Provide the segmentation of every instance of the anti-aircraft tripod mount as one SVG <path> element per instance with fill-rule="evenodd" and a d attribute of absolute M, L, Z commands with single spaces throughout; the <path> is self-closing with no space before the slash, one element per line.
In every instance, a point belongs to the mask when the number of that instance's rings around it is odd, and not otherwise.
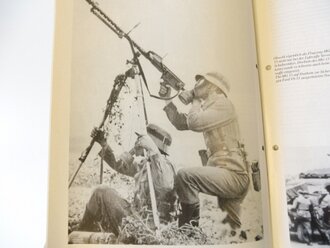
<path fill-rule="evenodd" d="M 113 99 L 117 98 L 121 89 L 125 83 L 127 77 L 134 77 L 139 74 L 150 96 L 158 99 L 167 100 L 175 98 L 180 92 L 184 90 L 184 82 L 174 74 L 162 61 L 162 59 L 159 55 L 152 51 L 147 52 L 134 41 L 130 38 L 129 34 L 137 25 L 134 26 L 132 30 L 126 33 L 102 11 L 94 1 L 90 0 L 85 0 L 91 7 L 91 12 L 97 17 L 120 38 L 125 38 L 129 43 L 133 56 L 133 60 L 127 61 L 133 66 L 122 76 L 118 75 L 116 79 L 110 96 L 107 102 L 107 106 L 102 121 L 99 126 L 99 129 L 103 127 L 106 120 L 111 113 L 111 110 L 114 103 Z M 164 83 L 174 88 L 177 92 L 174 96 L 168 97 L 157 96 L 150 93 L 145 74 L 144 73 L 139 58 L 140 55 L 147 59 L 161 73 Z M 95 138 L 93 138 L 88 147 L 84 151 L 79 159 L 81 163 L 73 175 L 69 182 L 69 186 L 70 188 L 81 167 L 87 157 L 95 142 Z M 146 126 L 148 122 L 141 81 L 140 79 L 140 86 L 144 112 L 145 122 Z M 102 184 L 102 170 L 100 176 L 100 181 Z M 101 160 L 101 171 L 103 166 Z M 133 74 L 132 71 L 136 71 Z"/>
<path fill-rule="evenodd" d="M 106 108 L 104 112 L 103 118 L 101 122 L 98 127 L 98 129 L 102 129 L 108 117 L 110 118 L 113 106 L 117 99 L 123 86 L 126 84 L 126 79 L 130 78 L 134 79 L 137 76 L 141 77 L 145 85 L 147 85 L 146 78 L 141 64 L 139 59 L 140 53 L 134 49 L 133 43 L 129 39 L 129 42 L 133 56 L 132 60 L 127 60 L 127 64 L 129 64 L 132 66 L 123 74 L 119 74 L 114 81 L 114 84 L 110 95 L 107 101 Z M 93 138 L 90 143 L 88 147 L 83 151 L 79 159 L 80 163 L 77 169 L 73 175 L 69 182 L 69 188 L 70 188 L 76 177 L 83 164 L 87 158 L 96 140 Z M 139 84 L 138 88 L 142 98 L 145 122 L 145 127 L 148 123 L 147 115 L 142 85 L 141 79 Z M 101 160 L 100 185 L 103 180 L 103 160 Z"/>

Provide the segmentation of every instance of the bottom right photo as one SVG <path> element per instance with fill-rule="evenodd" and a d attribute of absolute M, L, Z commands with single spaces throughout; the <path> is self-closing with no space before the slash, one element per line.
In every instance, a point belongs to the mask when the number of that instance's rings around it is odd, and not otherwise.
<path fill-rule="evenodd" d="M 316 247 L 329 247 L 330 243 L 330 147 L 300 147 L 296 148 L 291 148 L 286 158 L 284 158 L 286 175 L 286 185 L 287 207 L 291 244 L 293 248 L 298 247 L 305 247 L 309 246 Z"/>

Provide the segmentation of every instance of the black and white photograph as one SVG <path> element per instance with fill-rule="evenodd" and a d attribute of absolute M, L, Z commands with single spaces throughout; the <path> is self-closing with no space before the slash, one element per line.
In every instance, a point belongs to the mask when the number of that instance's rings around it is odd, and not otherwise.
<path fill-rule="evenodd" d="M 288 214 L 289 228 L 292 247 L 303 247 L 307 246 L 320 247 L 328 247 L 330 244 L 330 152 L 330 147 L 299 147 L 297 148 L 290 148 L 288 151 L 287 166 L 286 187 Z"/>
<path fill-rule="evenodd" d="M 69 156 L 68 239 L 69 244 L 208 245 L 256 242 L 264 239 L 261 176 L 266 167 L 263 151 L 263 136 L 256 56 L 251 4 L 247 1 L 209 0 L 190 0 L 186 1 L 152 0 L 129 1 L 111 0 L 75 0 L 72 31 Z"/>

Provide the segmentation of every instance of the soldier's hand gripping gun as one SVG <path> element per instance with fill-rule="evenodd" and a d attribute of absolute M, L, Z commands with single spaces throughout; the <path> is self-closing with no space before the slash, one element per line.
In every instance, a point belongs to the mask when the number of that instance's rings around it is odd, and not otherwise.
<path fill-rule="evenodd" d="M 141 55 L 143 55 L 146 59 L 150 61 L 153 66 L 162 74 L 161 78 L 164 82 L 164 83 L 169 85 L 179 93 L 180 91 L 184 90 L 184 85 L 183 81 L 178 78 L 167 66 L 163 64 L 161 56 L 156 53 L 152 51 L 146 51 L 142 48 L 133 40 L 131 38 L 128 33 L 126 33 L 114 22 L 102 11 L 94 1 L 90 0 L 86 0 L 89 5 L 90 3 L 91 7 L 91 12 L 95 15 L 107 26 L 114 32 L 118 35 L 119 38 L 123 38 L 127 39 L 131 46 L 132 50 L 134 54 L 134 49 L 137 49 Z M 146 84 L 144 75 L 142 75 L 142 76 Z M 149 92 L 147 84 L 146 86 Z M 158 98 L 160 97 L 152 96 Z"/>

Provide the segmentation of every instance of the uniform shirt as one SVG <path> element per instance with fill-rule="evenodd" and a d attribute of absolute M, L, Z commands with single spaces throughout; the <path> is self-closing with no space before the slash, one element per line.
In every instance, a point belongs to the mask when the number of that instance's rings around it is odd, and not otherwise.
<path fill-rule="evenodd" d="M 146 206 L 151 210 L 151 204 L 147 174 L 146 163 L 150 162 L 151 175 L 153 180 L 157 204 L 157 208 L 161 218 L 164 220 L 169 220 L 170 216 L 169 215 L 171 211 L 174 211 L 176 199 L 176 194 L 174 189 L 175 167 L 164 155 L 156 154 L 150 157 L 150 161 L 143 160 L 137 161 L 128 151 L 121 154 L 120 158 L 117 162 L 109 145 L 103 148 L 103 158 L 113 169 L 120 173 L 135 178 L 135 187 L 133 207 L 138 211 Z"/>
<path fill-rule="evenodd" d="M 193 103 L 191 108 L 188 114 L 179 113 L 175 105 L 171 102 L 165 106 L 164 111 L 165 111 L 170 122 L 179 130 L 190 130 L 203 133 L 204 139 L 206 145 L 209 158 L 207 164 L 209 166 L 215 166 L 225 168 L 242 173 L 246 173 L 246 166 L 243 157 L 239 148 L 240 134 L 235 110 L 233 105 L 229 99 L 222 94 L 212 94 L 207 98 L 203 104 L 199 104 Z"/>
<path fill-rule="evenodd" d="M 310 207 L 312 204 L 311 200 L 307 199 L 301 195 L 299 195 L 294 201 L 292 206 L 291 209 L 294 210 L 298 210 L 309 211 Z"/>

